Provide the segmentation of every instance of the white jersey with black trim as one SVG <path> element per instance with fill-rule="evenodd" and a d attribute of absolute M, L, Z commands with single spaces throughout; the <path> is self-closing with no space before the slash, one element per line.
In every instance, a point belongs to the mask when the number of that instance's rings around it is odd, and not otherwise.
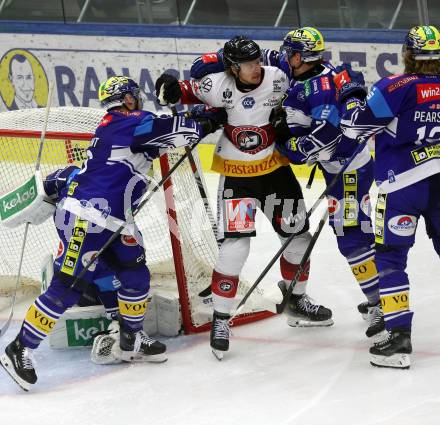
<path fill-rule="evenodd" d="M 193 92 L 203 103 L 213 107 L 222 107 L 226 109 L 228 116 L 228 123 L 224 127 L 224 131 L 217 144 L 213 159 L 212 170 L 226 176 L 249 177 L 267 174 L 288 163 L 288 160 L 275 149 L 275 131 L 269 120 L 272 109 L 280 104 L 289 86 L 289 82 L 285 73 L 277 68 L 269 66 L 263 66 L 263 79 L 260 85 L 253 90 L 246 92 L 240 91 L 237 87 L 235 78 L 226 72 L 206 75 L 202 80 L 191 80 Z"/>

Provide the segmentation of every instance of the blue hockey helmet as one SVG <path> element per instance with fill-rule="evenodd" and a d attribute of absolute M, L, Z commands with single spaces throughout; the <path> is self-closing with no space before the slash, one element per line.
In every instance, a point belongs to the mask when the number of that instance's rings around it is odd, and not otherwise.
<path fill-rule="evenodd" d="M 140 103 L 140 89 L 137 83 L 133 80 L 124 76 L 113 76 L 99 86 L 98 97 L 102 107 L 108 110 L 115 107 L 124 105 L 125 95 L 129 93 Z"/>

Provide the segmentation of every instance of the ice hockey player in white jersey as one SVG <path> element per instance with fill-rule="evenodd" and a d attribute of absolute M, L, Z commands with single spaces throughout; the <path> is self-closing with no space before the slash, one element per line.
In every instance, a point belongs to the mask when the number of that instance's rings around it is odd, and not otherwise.
<path fill-rule="evenodd" d="M 81 171 L 70 182 L 65 198 L 59 204 L 55 221 L 62 248 L 54 262 L 54 276 L 46 292 L 40 295 L 28 310 L 18 335 L 7 347 L 0 359 L 1 365 L 24 390 L 28 390 L 37 380 L 32 357 L 32 353 L 47 336 L 65 310 L 76 303 L 93 278 L 94 262 L 80 279 L 77 278 L 89 261 L 91 252 L 99 251 L 107 242 L 120 224 L 125 223 L 125 228 L 103 253 L 106 263 L 111 266 L 122 285 L 118 292 L 119 315 L 121 327 L 119 344 L 114 345 L 115 353 L 121 360 L 161 362 L 166 360 L 166 345 L 152 339 L 143 331 L 143 322 L 146 311 L 150 280 L 150 275 L 146 264 L 142 236 L 135 230 L 132 215 L 148 186 L 147 174 L 153 160 L 163 148 L 182 146 L 197 142 L 208 133 L 217 129 L 217 124 L 209 118 L 202 118 L 200 122 L 180 116 L 166 116 L 158 117 L 149 111 L 143 111 L 139 85 L 127 77 L 117 76 L 109 79 L 99 87 L 99 97 L 101 104 L 107 111 L 96 131 Z"/>
<path fill-rule="evenodd" d="M 250 238 L 256 236 L 255 217 L 257 206 L 267 216 L 282 242 L 293 233 L 297 234 L 281 256 L 280 263 L 282 277 L 289 283 L 297 272 L 301 258 L 311 238 L 301 189 L 286 159 L 275 148 L 275 131 L 270 122 L 271 112 L 280 102 L 289 85 L 288 77 L 281 69 L 260 64 L 260 47 L 253 41 L 243 36 L 238 36 L 225 43 L 224 52 L 225 72 L 207 75 L 200 80 L 180 81 L 165 73 L 156 82 L 156 93 L 161 104 L 188 103 L 203 103 L 211 107 L 226 108 L 228 121 L 215 149 L 212 169 L 220 174 L 218 197 L 218 237 L 221 242 L 220 252 L 212 276 L 212 288 L 214 309 L 211 333 L 211 347 L 219 358 L 229 347 L 229 320 L 239 282 L 239 275 L 249 254 Z M 289 319 L 291 326 L 327 326 L 333 323 L 331 310 L 315 303 L 305 294 L 308 272 L 308 264 L 293 292 L 299 306 L 296 316 Z"/>

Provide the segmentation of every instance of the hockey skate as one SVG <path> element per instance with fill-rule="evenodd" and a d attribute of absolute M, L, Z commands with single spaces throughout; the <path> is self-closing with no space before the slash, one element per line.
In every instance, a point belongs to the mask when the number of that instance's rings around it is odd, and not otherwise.
<path fill-rule="evenodd" d="M 114 320 L 108 325 L 107 331 L 99 332 L 93 337 L 93 342 L 91 354 L 91 360 L 96 364 L 113 364 L 120 363 L 122 360 L 116 357 L 112 351 L 114 345 L 119 343 L 120 338 L 119 335 L 120 330 L 118 321 Z"/>
<path fill-rule="evenodd" d="M 385 324 L 382 310 L 380 302 L 375 305 L 369 305 L 367 313 L 367 322 L 370 324 L 366 331 L 366 336 L 369 338 L 374 337 L 374 342 L 378 342 L 382 340 L 387 337 L 387 333 L 385 329 Z"/>
<path fill-rule="evenodd" d="M 34 368 L 33 361 L 32 350 L 24 346 L 20 341 L 18 335 L 6 348 L 5 353 L 0 358 L 1 365 L 12 378 L 23 390 L 28 391 L 37 380 L 37 376 Z"/>
<path fill-rule="evenodd" d="M 112 348 L 112 355 L 118 359 L 128 362 L 148 362 L 161 363 L 167 361 L 166 352 L 166 345 L 156 340 L 152 339 L 142 330 L 135 332 L 125 330 L 121 327 L 119 334 L 120 338 L 119 344 L 114 344 Z"/>
<path fill-rule="evenodd" d="M 371 347 L 369 351 L 371 355 L 370 363 L 374 366 L 392 368 L 409 369 L 410 365 L 410 355 L 412 351 L 411 338 L 411 331 L 406 328 L 398 328 L 388 331 L 388 335 L 386 339 L 376 343 Z"/>
<path fill-rule="evenodd" d="M 210 343 L 214 356 L 219 360 L 223 359 L 224 352 L 228 351 L 229 347 L 229 338 L 230 334 L 229 323 L 230 315 L 221 313 L 214 311 L 211 327 L 210 338 Z"/>
<path fill-rule="evenodd" d="M 296 327 L 320 327 L 333 325 L 332 312 L 331 310 L 321 305 L 314 304 L 312 299 L 306 294 L 297 295 L 295 294 L 291 294 L 288 303 L 288 309 L 286 310 L 288 318 L 287 322 L 289 326 Z"/>

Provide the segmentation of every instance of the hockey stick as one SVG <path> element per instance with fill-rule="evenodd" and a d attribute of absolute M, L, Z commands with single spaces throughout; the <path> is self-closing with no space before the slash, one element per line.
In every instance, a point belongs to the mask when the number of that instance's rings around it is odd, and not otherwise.
<path fill-rule="evenodd" d="M 22 266 L 23 262 L 29 226 L 29 222 L 26 222 L 22 242 L 20 258 L 16 280 L 11 302 L 9 314 L 6 322 L 0 330 L 0 338 L 5 334 L 8 329 L 13 317 L 17 294 L 18 288 L 20 283 Z M 41 132 L 39 148 L 35 168 L 35 174 L 40 173 L 40 166 L 41 160 L 44 144 L 47 127 L 53 92 L 53 82 L 49 87 L 49 89 L 45 114 L 42 132 Z"/>
<path fill-rule="evenodd" d="M 235 312 L 231 315 L 231 319 L 239 314 L 247 300 L 265 276 L 293 239 L 299 233 L 292 233 L 286 240 L 258 277 L 254 283 L 249 289 L 237 306 Z M 312 206 L 307 212 L 304 221 L 308 220 L 312 214 L 317 208 L 321 202 L 328 194 L 338 181 L 340 177 L 345 171 L 354 159 L 364 148 L 367 142 L 365 141 L 360 143 L 352 155 L 333 178 L 331 182 L 327 185 L 325 190 L 321 194 Z"/>
<path fill-rule="evenodd" d="M 304 268 L 310 257 L 311 253 L 322 230 L 327 220 L 329 213 L 328 208 L 325 208 L 324 214 L 321 218 L 317 228 L 314 233 L 300 262 L 299 267 L 295 275 L 289 285 L 287 289 L 283 280 L 278 285 L 282 293 L 283 297 L 282 301 L 278 304 L 276 304 L 276 310 L 277 314 L 281 314 L 284 310 L 296 284 L 299 278 L 303 272 Z M 284 285 L 279 285 L 283 283 Z"/>

